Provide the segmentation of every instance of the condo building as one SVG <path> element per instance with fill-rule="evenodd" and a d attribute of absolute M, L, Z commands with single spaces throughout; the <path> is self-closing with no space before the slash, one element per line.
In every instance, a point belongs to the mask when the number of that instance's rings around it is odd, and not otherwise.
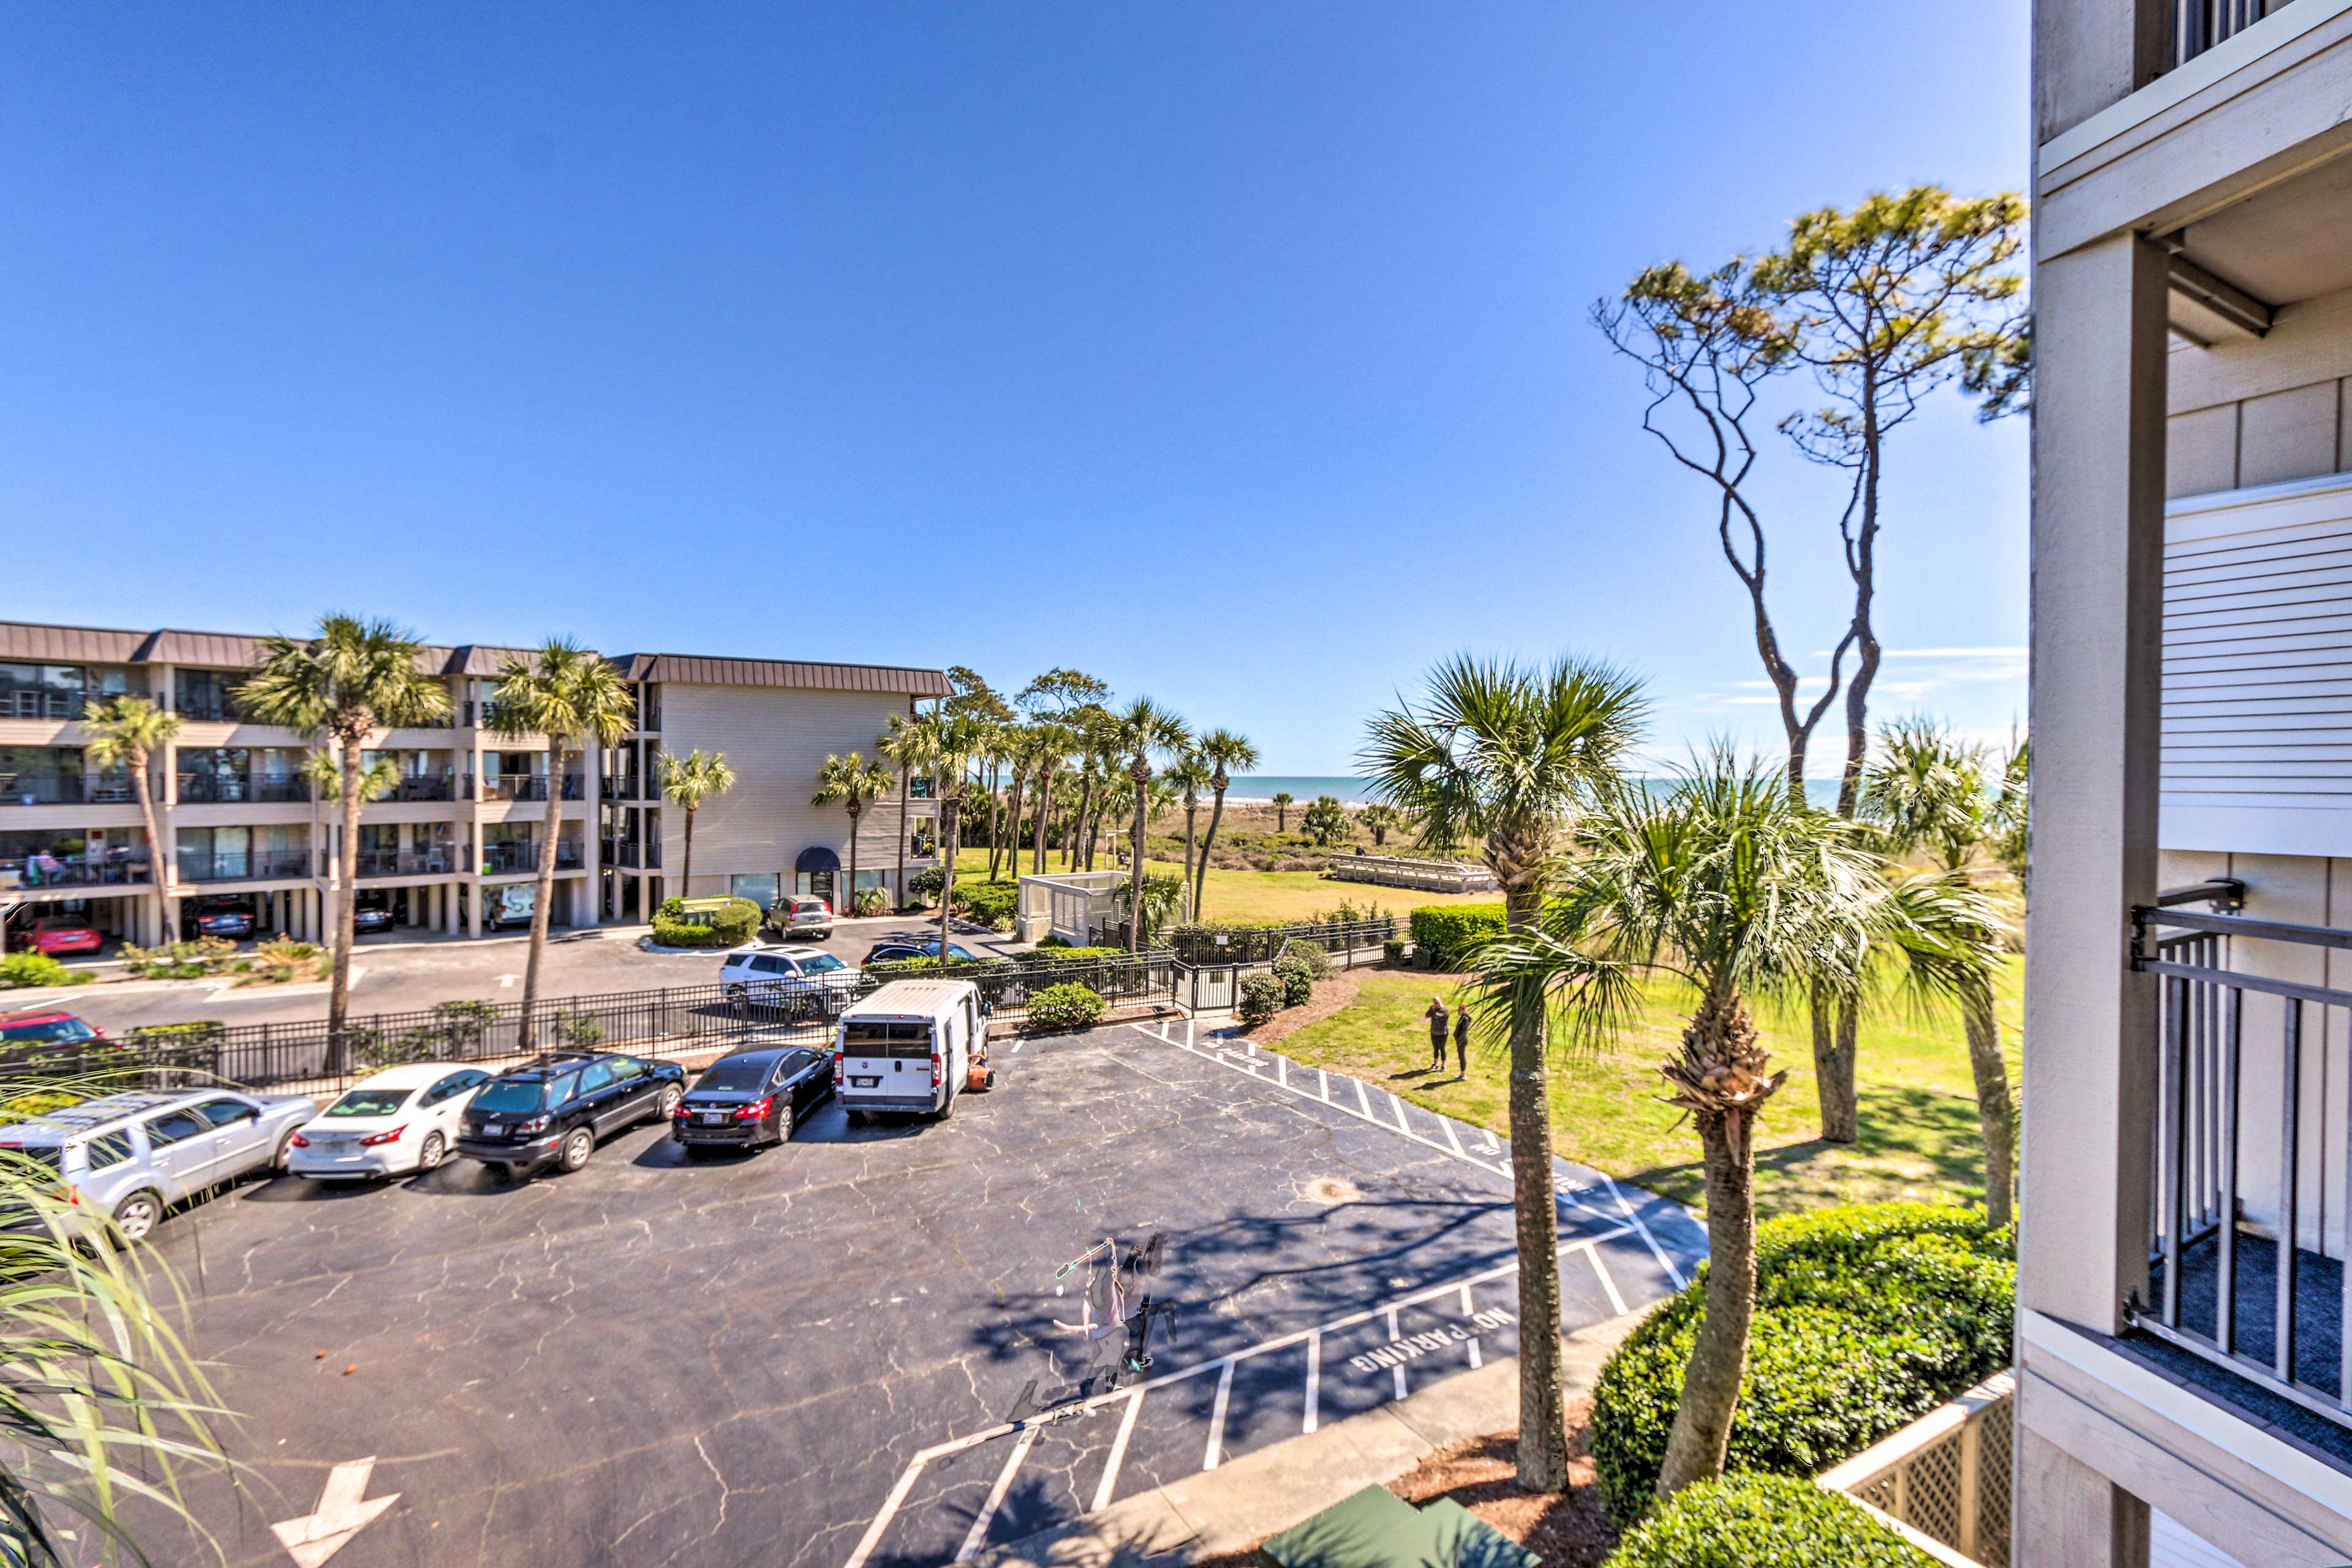
<path fill-rule="evenodd" d="M 2345 1266 L 2352 1210 L 2352 0 L 2035 0 L 2031 851 L 2012 1555 L 2020 1568 L 2316 1568 L 2352 1562 L 2352 1277 Z"/>
<path fill-rule="evenodd" d="M 485 725 L 499 670 L 530 651 L 475 645 L 423 648 L 417 668 L 448 687 L 449 715 L 433 726 L 385 730 L 372 738 L 364 761 L 391 760 L 398 783 L 362 808 L 358 842 L 341 845 L 341 805 L 316 797 L 301 769 L 310 746 L 295 731 L 250 721 L 237 710 L 234 690 L 262 653 L 257 636 L 0 623 L 0 893 L 20 904 L 11 921 L 79 913 L 105 933 L 148 945 L 161 940 L 166 917 L 185 936 L 191 913 L 228 903 L 251 910 L 257 931 L 314 940 L 331 930 L 332 901 L 347 870 L 357 899 L 413 931 L 473 935 L 527 920 L 541 842 L 551 829 L 557 847 L 551 923 L 572 927 L 644 921 L 669 895 L 737 894 L 767 903 L 782 891 L 814 892 L 839 909 L 850 895 L 850 816 L 841 805 L 814 806 L 817 772 L 828 753 L 875 752 L 891 721 L 950 690 L 939 670 L 650 653 L 609 657 L 635 695 L 635 726 L 614 745 L 573 752 L 551 777 L 543 737 L 497 735 Z M 905 902 L 904 879 L 938 863 L 934 803 L 925 779 L 901 780 L 857 820 L 856 884 Z M 180 717 L 177 737 L 149 763 L 155 847 L 128 774 L 93 764 L 81 721 L 90 703 L 125 693 L 147 698 Z M 684 812 L 661 793 L 662 757 L 698 751 L 723 752 L 738 781 L 696 813 L 688 883 Z"/>

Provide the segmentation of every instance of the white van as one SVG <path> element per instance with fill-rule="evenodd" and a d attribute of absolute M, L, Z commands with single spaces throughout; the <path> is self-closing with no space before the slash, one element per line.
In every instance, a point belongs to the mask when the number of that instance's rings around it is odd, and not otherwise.
<path fill-rule="evenodd" d="M 853 1122 L 862 1121 L 868 1111 L 888 1111 L 951 1114 L 955 1096 L 965 1088 L 972 1061 L 985 1059 L 987 1025 L 978 987 L 969 980 L 904 980 L 889 983 L 844 1010 L 837 1024 L 834 1079 L 836 1096 Z"/>

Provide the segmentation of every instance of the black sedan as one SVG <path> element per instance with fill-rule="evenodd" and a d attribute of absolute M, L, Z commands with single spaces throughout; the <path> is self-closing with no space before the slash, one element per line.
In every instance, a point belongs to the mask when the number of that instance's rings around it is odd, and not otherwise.
<path fill-rule="evenodd" d="M 895 938 L 882 941 L 872 947 L 861 962 L 866 963 L 924 958 L 937 958 L 941 947 L 937 940 L 919 941 L 913 939 Z M 950 943 L 948 949 L 950 959 L 954 962 L 979 962 L 982 957 L 959 944 Z"/>
<path fill-rule="evenodd" d="M 711 1063 L 678 1104 L 673 1118 L 673 1135 L 692 1153 L 714 1145 L 749 1148 L 788 1141 L 797 1122 L 834 1093 L 831 1055 L 803 1046 L 738 1051 Z"/>
<path fill-rule="evenodd" d="M 389 907 L 378 904 L 360 903 L 352 910 L 355 934 L 375 933 L 394 930 L 395 922 L 394 912 Z"/>

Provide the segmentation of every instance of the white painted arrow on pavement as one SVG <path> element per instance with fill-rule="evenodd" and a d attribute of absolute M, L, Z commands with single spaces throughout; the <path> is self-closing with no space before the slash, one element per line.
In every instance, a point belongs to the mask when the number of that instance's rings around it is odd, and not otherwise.
<path fill-rule="evenodd" d="M 362 1501 L 376 1460 L 372 1457 L 332 1466 L 316 1510 L 311 1515 L 273 1524 L 270 1529 L 300 1568 L 320 1568 L 358 1532 L 400 1498 L 398 1493 Z"/>

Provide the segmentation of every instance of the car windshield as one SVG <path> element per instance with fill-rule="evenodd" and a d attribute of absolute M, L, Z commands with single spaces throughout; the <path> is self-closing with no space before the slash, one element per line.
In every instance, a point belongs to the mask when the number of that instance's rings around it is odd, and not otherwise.
<path fill-rule="evenodd" d="M 472 1102 L 472 1109 L 479 1111 L 500 1113 L 536 1111 L 543 1105 L 544 1086 L 538 1081 L 498 1079 L 485 1087 Z"/>
<path fill-rule="evenodd" d="M 397 1089 L 362 1089 L 348 1091 L 323 1113 L 328 1118 L 380 1117 L 393 1114 L 410 1098 L 411 1090 Z"/>
<path fill-rule="evenodd" d="M 732 1057 L 715 1061 L 701 1076 L 695 1085 L 696 1091 L 752 1091 L 763 1087 L 771 1064 L 769 1058 Z"/>
<path fill-rule="evenodd" d="M 829 953 L 819 953 L 801 959 L 801 967 L 803 974 L 816 974 L 843 970 L 847 967 L 842 960 Z"/>
<path fill-rule="evenodd" d="M 60 1169 L 62 1147 L 57 1144 L 23 1144 L 7 1141 L 0 1141 L 0 1151 L 39 1163 L 53 1171 Z"/>
<path fill-rule="evenodd" d="M 67 1017 L 20 1023 L 0 1026 L 0 1042 L 14 1044 L 76 1043 L 95 1037 L 95 1032 L 79 1018 Z"/>

